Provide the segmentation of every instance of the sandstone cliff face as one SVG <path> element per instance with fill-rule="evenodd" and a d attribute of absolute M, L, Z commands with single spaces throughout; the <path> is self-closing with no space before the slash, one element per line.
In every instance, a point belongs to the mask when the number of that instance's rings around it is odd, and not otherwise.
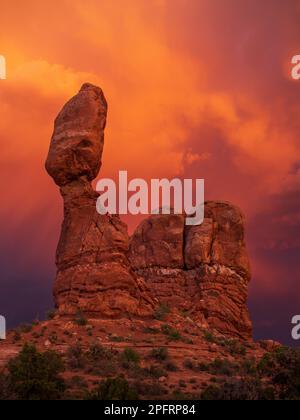
<path fill-rule="evenodd" d="M 244 219 L 239 209 L 226 202 L 207 202 L 205 208 L 205 219 L 203 225 L 190 227 L 185 225 L 185 217 L 181 215 L 157 215 L 149 217 L 140 224 L 130 239 L 127 233 L 127 226 L 116 216 L 100 216 L 96 211 L 96 202 L 98 195 L 93 190 L 90 183 L 96 176 L 101 166 L 107 106 L 103 93 L 99 88 L 86 84 L 75 97 L 68 102 L 57 118 L 46 165 L 47 170 L 59 187 L 64 201 L 64 219 L 56 260 L 58 270 L 54 288 L 55 301 L 60 314 L 73 314 L 80 310 L 92 316 L 113 318 L 129 315 L 150 317 L 159 303 L 166 303 L 173 311 L 183 311 L 202 327 L 216 330 L 225 335 L 247 339 L 251 339 L 252 327 L 247 308 L 247 290 L 251 275 L 244 237 Z"/>
<path fill-rule="evenodd" d="M 100 216 L 96 210 L 97 194 L 93 191 L 90 182 L 97 174 L 101 165 L 107 109 L 107 105 L 102 90 L 86 83 L 75 97 L 68 102 L 57 117 L 46 165 L 46 169 L 59 187 L 64 201 L 64 218 L 61 235 L 57 251 L 56 263 L 58 270 L 54 288 L 54 297 L 60 314 L 73 314 L 80 310 L 88 314 L 112 317 L 128 314 L 139 316 L 150 316 L 153 312 L 154 304 L 142 280 L 137 279 L 129 264 L 126 254 L 128 250 L 129 240 L 126 227 L 117 216 Z"/>
<path fill-rule="evenodd" d="M 221 202 L 208 202 L 205 206 L 205 219 L 203 225 L 190 227 L 185 225 L 184 217 L 175 215 L 155 215 L 143 221 L 132 237 L 130 243 L 129 259 L 137 275 L 144 279 L 154 295 L 158 300 L 187 313 L 191 317 L 196 320 L 204 327 L 210 327 L 232 336 L 238 336 L 242 338 L 250 338 L 252 334 L 252 328 L 247 307 L 248 285 L 250 278 L 250 268 L 244 240 L 244 219 L 239 209 L 229 203 Z"/>

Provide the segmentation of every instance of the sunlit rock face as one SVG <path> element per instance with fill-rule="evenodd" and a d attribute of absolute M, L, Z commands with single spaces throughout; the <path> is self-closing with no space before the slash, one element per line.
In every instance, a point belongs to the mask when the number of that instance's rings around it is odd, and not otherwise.
<path fill-rule="evenodd" d="M 219 332 L 231 336 L 247 339 L 252 337 L 252 327 L 247 306 L 248 286 L 251 277 L 249 260 L 246 249 L 245 240 L 245 224 L 243 215 L 237 207 L 227 202 L 206 202 L 205 207 L 205 217 L 203 225 L 187 227 L 184 216 L 176 215 L 168 215 L 152 216 L 142 222 L 135 232 L 130 242 L 129 258 L 134 271 L 147 283 L 154 297 L 168 305 L 183 311 L 203 326 L 215 329 Z"/>
<path fill-rule="evenodd" d="M 128 316 L 150 317 L 160 303 L 167 304 L 172 311 L 183 313 L 202 327 L 212 329 L 230 337 L 248 339 L 252 338 L 252 326 L 247 307 L 248 285 L 251 277 L 250 266 L 245 243 L 245 224 L 243 215 L 237 207 L 227 202 L 206 202 L 205 207 L 205 218 L 203 224 L 196 226 L 186 226 L 185 215 L 154 215 L 144 219 L 129 239 L 126 226 L 117 215 L 99 215 L 96 210 L 98 195 L 92 188 L 91 182 L 97 175 L 101 167 L 107 111 L 107 104 L 101 89 L 86 83 L 76 96 L 67 103 L 57 117 L 46 165 L 46 169 L 60 189 L 64 202 L 64 219 L 56 256 L 57 272 L 54 288 L 55 303 L 60 314 L 70 315 L 80 311 L 94 317 L 108 317 L 112 318 Z"/>
<path fill-rule="evenodd" d="M 129 241 L 126 225 L 122 223 L 118 216 L 99 215 L 96 210 L 96 202 L 99 195 L 93 191 L 90 183 L 97 175 L 101 167 L 107 111 L 107 103 L 101 89 L 86 83 L 76 96 L 65 105 L 56 120 L 46 165 L 46 169 L 60 189 L 64 202 L 64 219 L 56 257 L 57 273 L 54 288 L 54 296 L 60 314 L 74 314 L 79 310 L 92 316 L 117 317 L 127 315 L 148 316 L 153 313 L 154 304 L 143 281 L 137 278 L 130 266 L 127 256 Z"/>

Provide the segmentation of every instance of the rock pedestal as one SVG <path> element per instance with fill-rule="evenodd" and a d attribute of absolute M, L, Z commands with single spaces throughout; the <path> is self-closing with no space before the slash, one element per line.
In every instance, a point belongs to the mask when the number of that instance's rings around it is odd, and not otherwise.
<path fill-rule="evenodd" d="M 46 169 L 59 187 L 64 201 L 64 219 L 56 257 L 57 273 L 54 288 L 54 295 L 57 308 L 61 314 L 72 314 L 81 311 L 91 316 L 115 317 L 127 315 L 148 316 L 153 313 L 154 303 L 143 281 L 138 279 L 130 266 L 127 256 L 129 241 L 127 227 L 117 216 L 99 215 L 96 210 L 96 202 L 99 195 L 93 191 L 90 183 L 97 175 L 100 169 L 104 140 L 104 130 L 106 122 L 107 104 L 101 89 L 86 83 L 77 95 L 68 102 L 57 117 L 46 165 Z"/>

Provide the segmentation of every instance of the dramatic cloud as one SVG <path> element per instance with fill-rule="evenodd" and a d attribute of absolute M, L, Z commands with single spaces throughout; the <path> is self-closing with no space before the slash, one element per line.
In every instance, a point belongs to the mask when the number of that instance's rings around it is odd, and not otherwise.
<path fill-rule="evenodd" d="M 254 276 L 250 298 L 259 336 L 269 333 L 275 337 L 286 337 L 291 307 L 299 277 L 299 271 L 296 259 L 300 246 L 298 237 L 300 224 L 298 197 L 299 185 L 300 83 L 290 79 L 290 58 L 300 52 L 300 0 L 243 0 L 86 0 L 12 1 L 1 4 L 0 52 L 7 60 L 7 80 L 0 83 L 1 190 L 4 194 L 0 208 L 1 238 L 0 244 L 2 270 L 0 308 L 15 320 L 32 316 L 34 301 L 50 293 L 54 254 L 61 216 L 61 203 L 55 187 L 45 173 L 43 167 L 56 114 L 67 99 L 78 91 L 82 83 L 88 81 L 101 85 L 110 104 L 102 176 L 115 177 L 120 169 L 127 169 L 132 177 L 163 177 L 185 176 L 205 178 L 207 198 L 232 200 L 243 208 L 248 218 L 248 241 L 252 256 Z M 30 303 L 12 302 L 11 296 L 28 286 L 32 299 Z M 272 318 L 273 305 L 282 298 L 280 313 L 283 317 Z M 265 311 L 259 311 L 263 296 Z M 130 226 L 138 222 L 130 219 Z M 51 301 L 44 299 L 44 306 Z"/>

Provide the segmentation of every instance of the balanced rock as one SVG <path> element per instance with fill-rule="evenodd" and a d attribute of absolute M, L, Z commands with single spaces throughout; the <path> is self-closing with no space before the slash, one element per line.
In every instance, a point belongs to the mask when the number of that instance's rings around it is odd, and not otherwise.
<path fill-rule="evenodd" d="M 165 303 L 174 311 L 185 312 L 193 322 L 204 328 L 212 329 L 226 336 L 247 339 L 252 338 L 252 326 L 247 308 L 248 286 L 251 277 L 250 266 L 245 243 L 245 222 L 241 211 L 235 206 L 226 202 L 206 202 L 205 207 L 205 216 L 203 224 L 196 226 L 186 226 L 185 215 L 153 215 L 142 221 L 130 239 L 125 225 L 117 215 L 98 215 L 96 208 L 98 196 L 90 184 L 100 171 L 107 112 L 107 104 L 101 89 L 90 84 L 85 84 L 76 96 L 67 103 L 57 117 L 46 165 L 46 169 L 60 189 L 64 202 L 64 219 L 56 257 L 57 273 L 54 288 L 55 302 L 60 314 L 69 315 L 81 311 L 92 317 L 98 317 L 151 316 L 159 303 Z"/>
<path fill-rule="evenodd" d="M 126 315 L 147 316 L 153 313 L 154 302 L 142 280 L 137 278 L 130 266 L 127 256 L 129 241 L 126 225 L 116 216 L 107 215 L 103 216 L 99 215 L 96 210 L 97 193 L 93 190 L 90 182 L 96 177 L 100 168 L 104 141 L 104 129 L 106 124 L 107 104 L 101 89 L 86 83 L 77 95 L 66 104 L 56 119 L 54 131 L 46 164 L 46 169 L 60 188 L 64 203 L 64 218 L 61 235 L 57 251 L 56 262 L 58 269 L 54 287 L 54 295 L 57 308 L 61 314 L 72 314 L 81 311 L 92 316 L 118 317 Z"/>

